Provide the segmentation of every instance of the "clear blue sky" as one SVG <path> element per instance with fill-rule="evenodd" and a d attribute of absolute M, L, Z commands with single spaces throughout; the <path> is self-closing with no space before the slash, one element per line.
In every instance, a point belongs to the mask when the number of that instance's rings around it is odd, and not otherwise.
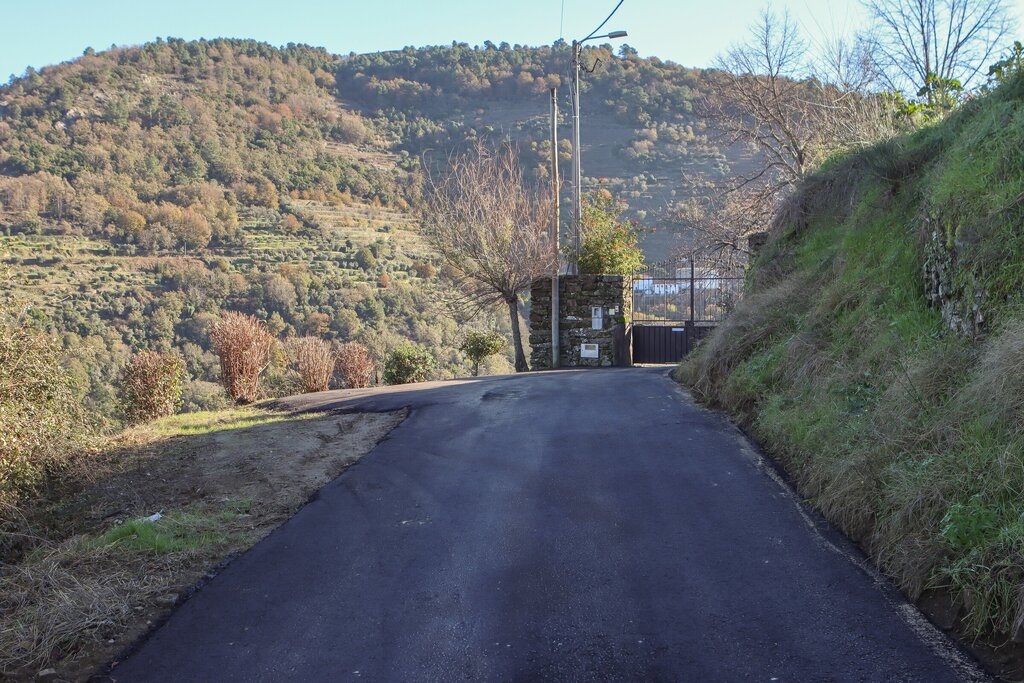
<path fill-rule="evenodd" d="M 51 0 L 32 2 L 5 0 L 0 20 L 0 82 L 31 65 L 36 68 L 77 57 L 86 46 L 101 50 L 110 46 L 140 44 L 158 36 L 255 38 L 276 45 L 293 42 L 322 46 L 335 53 L 362 52 L 396 49 L 408 45 L 442 44 L 456 40 L 480 45 L 486 39 L 533 45 L 549 43 L 560 36 L 561 0 L 340 0 L 316 2 L 309 0 Z M 654 55 L 689 66 L 704 66 L 730 44 L 742 38 L 747 26 L 755 19 L 766 0 L 627 0 L 607 28 L 626 28 L 631 35 L 625 40 L 643 55 Z M 847 32 L 864 19 L 858 0 L 773 0 L 774 9 L 787 9 L 808 32 Z M 564 0 L 564 38 L 586 35 L 609 13 L 616 0 Z M 1024 0 L 1016 0 L 1019 25 L 1024 23 Z"/>

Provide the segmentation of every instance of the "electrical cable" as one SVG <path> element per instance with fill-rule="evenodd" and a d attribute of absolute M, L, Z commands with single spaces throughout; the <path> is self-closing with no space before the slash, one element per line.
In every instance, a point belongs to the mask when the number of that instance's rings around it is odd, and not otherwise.
<path fill-rule="evenodd" d="M 623 4 L 624 0 L 619 0 L 618 4 L 615 7 L 605 20 L 585 38 L 580 42 L 584 42 L 588 40 L 598 33 L 607 23 L 617 11 L 622 4 Z"/>

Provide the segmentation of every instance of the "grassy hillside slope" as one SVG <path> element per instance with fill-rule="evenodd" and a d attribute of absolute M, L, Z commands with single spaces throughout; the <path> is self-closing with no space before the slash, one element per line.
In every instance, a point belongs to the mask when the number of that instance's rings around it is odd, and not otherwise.
<path fill-rule="evenodd" d="M 836 524 L 860 541 L 911 597 L 946 589 L 954 598 L 961 630 L 997 643 L 1024 638 L 1024 188 L 1024 78 L 1018 77 L 986 96 L 971 101 L 946 120 L 914 134 L 835 161 L 804 184 L 779 214 L 770 243 L 749 272 L 749 295 L 734 314 L 678 372 L 699 397 L 734 414 L 782 462 L 802 492 Z"/>

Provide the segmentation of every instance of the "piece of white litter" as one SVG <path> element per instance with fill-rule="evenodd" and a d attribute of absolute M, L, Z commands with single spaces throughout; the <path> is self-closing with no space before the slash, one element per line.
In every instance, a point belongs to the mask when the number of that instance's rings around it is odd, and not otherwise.
<path fill-rule="evenodd" d="M 159 512 L 144 518 L 143 521 L 154 522 L 159 520 L 162 518 L 162 514 Z"/>

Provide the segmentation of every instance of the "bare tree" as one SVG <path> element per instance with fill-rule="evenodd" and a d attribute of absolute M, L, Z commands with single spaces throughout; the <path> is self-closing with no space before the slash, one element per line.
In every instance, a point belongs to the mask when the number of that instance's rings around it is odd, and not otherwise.
<path fill-rule="evenodd" d="M 517 371 L 528 370 L 520 325 L 519 298 L 537 278 L 550 274 L 555 266 L 555 254 L 547 233 L 550 216 L 550 203 L 544 189 L 525 182 L 515 148 L 506 144 L 497 149 L 489 149 L 481 143 L 463 155 L 451 158 L 446 173 L 429 177 L 422 223 L 431 242 L 451 271 L 459 292 L 455 306 L 480 309 L 502 303 L 507 307 L 512 330 Z"/>
<path fill-rule="evenodd" d="M 814 121 L 818 128 L 821 147 L 819 158 L 844 148 L 862 148 L 905 131 L 905 121 L 894 114 L 891 95 L 880 91 L 883 79 L 873 55 L 874 43 L 863 36 L 850 38 L 832 36 L 819 43 L 815 59 L 808 65 L 809 83 L 814 91 L 807 104 L 814 109 Z"/>
<path fill-rule="evenodd" d="M 694 248 L 723 260 L 743 257 L 750 234 L 765 230 L 780 200 L 832 153 L 844 149 L 866 146 L 897 132 L 895 119 L 886 115 L 886 101 L 873 90 L 878 79 L 867 43 L 861 40 L 828 39 L 815 44 L 815 60 L 807 59 L 808 47 L 790 16 L 765 10 L 752 28 L 749 40 L 733 47 L 718 60 L 711 93 L 704 103 L 706 116 L 721 146 L 747 146 L 754 152 L 746 170 L 724 182 L 688 188 L 702 200 L 677 206 L 677 218 L 695 234 Z"/>
<path fill-rule="evenodd" d="M 764 231 L 774 215 L 776 203 L 753 186 L 745 186 L 724 191 L 705 181 L 702 198 L 679 203 L 675 208 L 674 218 L 693 234 L 693 240 L 679 255 L 695 253 L 712 262 L 724 270 L 740 268 L 752 254 L 749 244 L 751 235 Z M 701 196 L 702 188 L 693 186 L 692 190 L 695 195 Z"/>
<path fill-rule="evenodd" d="M 870 144 L 891 132 L 883 127 L 879 99 L 872 91 L 877 76 L 864 41 L 829 40 L 819 47 L 817 61 L 807 59 L 808 46 L 788 14 L 778 15 L 766 9 L 752 28 L 749 41 L 734 46 L 718 60 L 711 94 L 705 102 L 705 111 L 720 140 L 728 145 L 749 144 L 761 161 L 752 172 L 740 176 L 737 186 L 756 185 L 769 197 L 788 190 L 836 150 Z"/>
<path fill-rule="evenodd" d="M 754 171 L 741 177 L 739 185 L 756 183 L 772 194 L 792 185 L 804 177 L 813 164 L 816 131 L 807 102 L 811 90 L 805 80 L 804 56 L 807 47 L 788 15 L 779 16 L 766 9 L 757 24 L 751 28 L 750 41 L 732 47 L 716 64 L 718 71 L 711 81 L 711 94 L 705 102 L 707 115 L 722 141 L 729 145 L 749 144 L 764 161 Z"/>
<path fill-rule="evenodd" d="M 875 59 L 889 87 L 898 91 L 927 94 L 931 105 L 934 98 L 944 96 L 948 88 L 958 83 L 968 89 L 979 72 L 1002 46 L 1012 26 L 1007 0 L 861 0 L 875 21 L 874 34 Z"/>

